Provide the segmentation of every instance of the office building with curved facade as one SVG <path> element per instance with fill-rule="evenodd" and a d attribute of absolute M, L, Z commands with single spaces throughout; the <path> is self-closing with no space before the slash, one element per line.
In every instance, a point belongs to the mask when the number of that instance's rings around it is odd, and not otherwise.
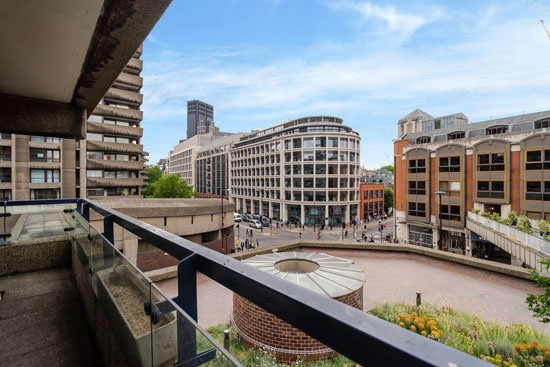
<path fill-rule="evenodd" d="M 483 257 L 492 251 L 492 247 L 485 235 L 476 234 L 475 211 L 498 213 L 505 218 L 512 210 L 533 220 L 550 219 L 550 111 L 539 112 L 467 124 L 464 114 L 457 114 L 459 123 L 443 127 L 438 119 L 417 111 L 399 121 L 399 132 L 405 131 L 404 135 L 394 143 L 395 179 L 396 236 L 400 241 L 457 253 Z M 433 120 L 437 128 L 427 128 L 422 119 Z"/>
<path fill-rule="evenodd" d="M 231 148 L 231 196 L 239 212 L 264 215 L 268 217 L 308 225 L 318 224 L 329 225 L 338 225 L 358 220 L 360 159 L 360 139 L 359 134 L 343 124 L 343 119 L 321 115 L 293 120 L 288 120 L 261 130 L 257 130 L 240 138 Z"/>

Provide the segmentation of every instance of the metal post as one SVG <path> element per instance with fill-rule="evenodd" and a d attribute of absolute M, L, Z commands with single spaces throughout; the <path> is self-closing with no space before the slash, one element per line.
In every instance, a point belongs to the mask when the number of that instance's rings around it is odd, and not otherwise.
<path fill-rule="evenodd" d="M 438 239 L 437 243 L 438 247 L 438 251 L 442 249 L 441 237 L 442 239 L 442 228 L 441 209 L 441 202 L 442 194 L 446 193 L 443 191 L 436 191 L 435 194 L 439 196 L 439 207 L 435 207 L 438 211 L 439 224 L 438 235 Z"/>
<path fill-rule="evenodd" d="M 178 295 L 176 300 L 178 305 L 194 320 L 198 322 L 197 309 L 197 293 L 195 263 L 195 254 L 191 254 L 178 264 Z M 177 322 L 178 348 L 178 359 L 180 362 L 190 360 L 196 356 L 196 330 L 183 316 L 178 313 Z"/>
<path fill-rule="evenodd" d="M 90 221 L 90 207 L 88 202 L 84 203 L 82 208 L 83 212 L 82 215 L 84 219 L 88 222 Z"/>
<path fill-rule="evenodd" d="M 225 329 L 224 332 L 224 349 L 228 351 L 229 351 L 230 347 L 230 331 L 229 329 Z"/>
<path fill-rule="evenodd" d="M 416 305 L 417 307 L 421 306 L 421 294 L 422 293 L 418 292 L 416 294 Z"/>

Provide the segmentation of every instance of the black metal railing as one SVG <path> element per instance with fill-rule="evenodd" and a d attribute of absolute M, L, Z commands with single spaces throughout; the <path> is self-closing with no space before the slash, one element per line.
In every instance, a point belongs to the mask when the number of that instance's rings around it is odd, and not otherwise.
<path fill-rule="evenodd" d="M 103 216 L 104 236 L 109 242 L 114 243 L 114 223 L 180 260 L 178 282 L 178 297 L 174 300 L 186 313 L 196 320 L 197 316 L 196 272 L 200 272 L 222 285 L 297 328 L 343 355 L 364 366 L 411 366 L 472 367 L 492 365 L 479 359 L 412 332 L 386 321 L 290 282 L 284 280 L 219 253 L 148 224 L 93 201 L 85 199 L 64 199 L 60 200 L 30 201 L 7 201 L 4 206 L 59 204 L 75 203 L 77 212 L 89 222 L 91 209 Z"/>

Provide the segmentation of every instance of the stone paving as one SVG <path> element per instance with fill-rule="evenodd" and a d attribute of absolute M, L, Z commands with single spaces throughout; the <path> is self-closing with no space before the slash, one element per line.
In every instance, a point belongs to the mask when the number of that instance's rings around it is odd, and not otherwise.
<path fill-rule="evenodd" d="M 373 251 L 312 249 L 307 248 L 300 251 L 311 252 L 323 252 L 336 256 L 354 260 L 357 266 L 364 271 L 367 279 L 364 289 L 364 309 L 368 310 L 383 302 L 403 302 L 413 304 L 416 298 L 416 292 L 422 292 L 422 302 L 473 312 L 486 319 L 495 320 L 505 323 L 523 322 L 550 332 L 550 326 L 542 324 L 533 319 L 525 303 L 526 294 L 538 292 L 533 282 L 526 280 L 415 254 L 382 252 Z M 204 327 L 229 322 L 232 305 L 232 292 L 203 275 L 198 275 L 199 324 Z M 176 279 L 170 279 L 158 283 L 160 287 L 171 297 L 177 294 Z"/>

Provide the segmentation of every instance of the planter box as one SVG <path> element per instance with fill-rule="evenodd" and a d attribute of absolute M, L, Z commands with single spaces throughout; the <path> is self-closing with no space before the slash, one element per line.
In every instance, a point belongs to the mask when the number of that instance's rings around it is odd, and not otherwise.
<path fill-rule="evenodd" d="M 130 365 L 134 366 L 151 366 L 151 346 L 153 346 L 153 366 L 159 366 L 169 362 L 177 361 L 177 321 L 173 314 L 169 313 L 162 316 L 161 320 L 154 328 L 151 341 L 151 331 L 149 317 L 145 315 L 143 308 L 144 302 L 149 299 L 150 290 L 125 264 L 97 272 L 94 283 L 98 302 L 102 307 L 110 322 L 110 328 L 117 339 L 125 354 Z M 158 299 L 153 299 L 152 302 L 158 302 Z"/>

